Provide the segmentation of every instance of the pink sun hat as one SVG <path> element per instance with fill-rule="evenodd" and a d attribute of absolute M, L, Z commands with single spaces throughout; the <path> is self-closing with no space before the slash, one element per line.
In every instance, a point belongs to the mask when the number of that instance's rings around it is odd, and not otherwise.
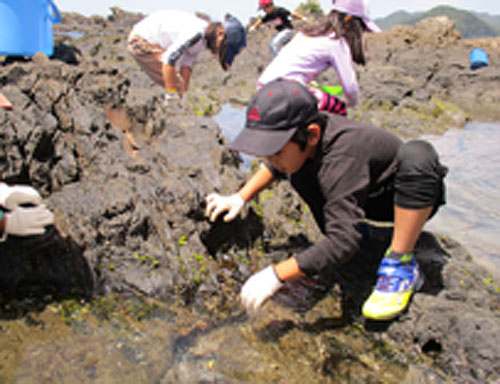
<path fill-rule="evenodd" d="M 332 0 L 332 10 L 356 16 L 362 19 L 367 28 L 368 32 L 381 32 L 381 29 L 368 17 L 369 11 L 369 7 L 368 0 Z"/>

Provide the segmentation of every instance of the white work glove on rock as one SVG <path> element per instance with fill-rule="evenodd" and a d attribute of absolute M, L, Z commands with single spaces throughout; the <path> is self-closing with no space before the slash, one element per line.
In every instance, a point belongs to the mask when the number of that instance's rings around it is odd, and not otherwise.
<path fill-rule="evenodd" d="M 216 193 L 212 193 L 206 197 L 206 201 L 207 205 L 206 207 L 205 216 L 208 217 L 211 222 L 214 222 L 221 213 L 227 211 L 228 213 L 224 216 L 223 221 L 228 222 L 232 220 L 236 217 L 243 207 L 245 202 L 242 197 L 238 193 L 227 196 L 223 196 Z"/>
<path fill-rule="evenodd" d="M 278 278 L 272 266 L 270 266 L 253 275 L 246 281 L 241 290 L 240 298 L 248 313 L 255 313 L 264 302 L 264 301 L 270 297 L 284 285 Z"/>
<path fill-rule="evenodd" d="M 24 208 L 20 207 L 16 208 L 9 213 L 5 214 L 6 218 L 5 233 L 19 236 L 42 235 L 45 231 L 45 226 L 53 224 L 54 218 L 52 213 L 47 209 L 45 205 L 39 205 L 35 207 Z"/>
<path fill-rule="evenodd" d="M 9 186 L 4 183 L 0 183 L 0 206 L 12 211 L 20 205 L 25 204 L 29 204 L 38 205 L 41 201 L 41 197 L 36 190 L 29 186 L 18 186 L 20 185 Z"/>

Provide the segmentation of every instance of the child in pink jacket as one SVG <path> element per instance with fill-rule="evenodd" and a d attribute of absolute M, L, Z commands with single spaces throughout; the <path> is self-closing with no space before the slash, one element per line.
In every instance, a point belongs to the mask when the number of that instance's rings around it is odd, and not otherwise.
<path fill-rule="evenodd" d="M 318 101 L 318 109 L 343 115 L 347 114 L 347 106 L 355 106 L 359 101 L 359 88 L 353 63 L 364 65 L 366 63 L 364 41 L 364 32 L 379 32 L 380 28 L 368 18 L 367 2 L 363 0 L 335 0 L 331 11 L 320 23 L 303 28 L 280 52 L 276 58 L 268 65 L 259 78 L 257 88 L 273 80 L 280 78 L 297 81 L 308 87 Z M 309 84 L 321 73 L 331 67 L 335 69 L 342 87 L 346 102 L 324 92 Z"/>

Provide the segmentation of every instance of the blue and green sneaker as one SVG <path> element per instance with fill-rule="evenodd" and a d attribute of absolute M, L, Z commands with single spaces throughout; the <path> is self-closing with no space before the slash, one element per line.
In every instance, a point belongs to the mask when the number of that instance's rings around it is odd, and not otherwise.
<path fill-rule="evenodd" d="M 362 309 L 362 313 L 365 318 L 376 320 L 391 320 L 403 312 L 408 305 L 414 292 L 418 290 L 423 284 L 423 279 L 416 261 L 412 253 L 404 254 L 397 258 L 391 257 L 388 251 L 382 261 L 377 272 L 378 278 L 376 285 L 371 295 L 365 302 Z"/>

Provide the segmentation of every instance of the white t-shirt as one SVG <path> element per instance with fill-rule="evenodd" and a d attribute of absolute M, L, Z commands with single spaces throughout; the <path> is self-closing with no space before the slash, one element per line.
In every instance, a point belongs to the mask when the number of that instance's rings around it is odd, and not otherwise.
<path fill-rule="evenodd" d="M 196 60 L 197 56 L 203 48 L 203 39 L 208 23 L 192 14 L 187 12 L 175 10 L 160 10 L 150 14 L 134 26 L 131 33 L 139 36 L 145 39 L 149 42 L 157 44 L 164 48 L 165 52 L 162 56 L 161 61 L 166 64 L 173 65 L 181 58 L 181 66 L 192 67 Z"/>
<path fill-rule="evenodd" d="M 311 37 L 299 32 L 288 44 L 283 47 L 279 53 L 265 69 L 262 73 L 258 80 L 258 84 L 262 85 L 281 77 L 287 79 L 297 81 L 307 86 L 322 72 L 332 66 L 336 71 L 344 93 L 348 106 L 355 106 L 359 101 L 360 93 L 350 49 L 348 44 L 343 38 L 337 39 L 333 33 L 329 35 Z"/>

